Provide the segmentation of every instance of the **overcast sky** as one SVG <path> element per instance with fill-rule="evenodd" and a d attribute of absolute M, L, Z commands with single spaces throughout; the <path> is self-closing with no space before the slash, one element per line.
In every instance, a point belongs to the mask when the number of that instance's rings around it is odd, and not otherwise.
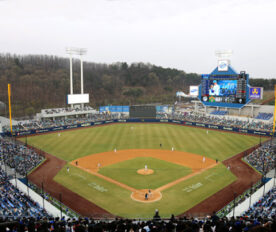
<path fill-rule="evenodd" d="M 232 65 L 238 72 L 244 70 L 254 77 L 276 78 L 276 0 L 178 0 L 43 0 L 0 0 L 0 53 L 33 54 L 48 54 L 66 57 L 65 47 L 71 46 L 87 48 L 89 50 L 84 60 L 103 63 L 124 62 L 147 62 L 165 67 L 176 68 L 189 72 L 204 73 L 209 73 L 216 67 L 217 59 L 214 54 L 215 50 L 222 49 L 233 49 Z"/>

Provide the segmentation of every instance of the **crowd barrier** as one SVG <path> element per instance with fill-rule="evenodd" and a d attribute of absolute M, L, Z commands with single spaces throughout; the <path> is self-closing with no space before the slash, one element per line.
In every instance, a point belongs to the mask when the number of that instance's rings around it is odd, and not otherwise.
<path fill-rule="evenodd" d="M 275 185 L 275 178 L 272 178 L 263 186 L 259 189 L 253 194 L 252 194 L 251 198 L 249 197 L 243 202 L 241 203 L 232 210 L 227 216 L 227 217 L 238 216 L 242 216 L 244 212 L 248 210 L 251 207 L 262 197 L 270 191 Z"/>
<path fill-rule="evenodd" d="M 65 126 L 47 128 L 39 129 L 34 129 L 26 131 L 13 132 L 13 136 L 21 136 L 35 134 L 39 134 L 44 133 L 64 130 L 78 128 L 87 127 L 106 124 L 113 123 L 151 123 L 149 122 L 158 123 L 171 123 L 175 124 L 191 126 L 204 128 L 209 129 L 216 129 L 225 131 L 236 132 L 247 134 L 250 134 L 264 136 L 272 136 L 272 132 L 255 130 L 248 129 L 244 129 L 235 127 L 216 125 L 203 123 L 194 122 L 178 120 L 164 119 L 116 119 L 112 120 L 100 121 L 94 122 L 90 122 L 78 124 Z M 2 136 L 11 136 L 11 132 L 4 132 L 6 133 L 1 133 Z M 274 135 L 275 136 L 276 132 Z"/>
<path fill-rule="evenodd" d="M 27 195 L 36 202 L 42 207 L 44 206 L 45 210 L 51 214 L 52 216 L 57 217 L 64 216 L 66 219 L 69 218 L 64 212 L 61 214 L 61 211 L 45 199 L 43 199 L 40 195 L 35 192 L 30 188 L 19 180 L 17 179 L 12 179 L 11 178 L 10 183 L 17 187 L 20 191 Z"/>

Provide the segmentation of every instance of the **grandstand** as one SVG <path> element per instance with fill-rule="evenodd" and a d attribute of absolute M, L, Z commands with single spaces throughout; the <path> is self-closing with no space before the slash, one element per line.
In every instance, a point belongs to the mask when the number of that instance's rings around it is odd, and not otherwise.
<path fill-rule="evenodd" d="M 225 111 L 213 111 L 209 114 L 216 115 L 225 115 L 229 112 Z"/>
<path fill-rule="evenodd" d="M 259 114 L 255 117 L 256 119 L 265 120 L 270 120 L 273 116 L 273 114 L 271 113 L 263 113 L 259 112 Z"/>
<path fill-rule="evenodd" d="M 60 108 L 46 109 L 42 109 L 41 112 L 36 115 L 36 118 L 40 120 L 47 119 L 47 118 L 55 120 L 56 119 L 71 117 L 75 118 L 82 117 L 88 117 L 96 113 L 96 110 L 89 106 L 86 106 L 82 108 L 80 106 L 76 106 L 73 108 Z"/>
<path fill-rule="evenodd" d="M 1 194 L 0 205 L 0 215 L 3 217 L 10 218 L 31 217 L 35 218 L 40 217 L 50 217 L 50 214 L 46 212 L 47 211 L 29 196 L 25 195 L 24 193 L 17 189 L 17 187 L 10 183 L 9 180 L 10 178 L 7 176 L 5 171 L 0 168 L 0 180 L 1 184 L 0 189 L 1 189 L 0 196 Z"/>

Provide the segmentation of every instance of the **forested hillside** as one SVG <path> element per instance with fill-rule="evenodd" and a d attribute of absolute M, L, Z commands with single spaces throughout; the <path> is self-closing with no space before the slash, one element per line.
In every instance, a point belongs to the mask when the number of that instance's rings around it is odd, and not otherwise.
<path fill-rule="evenodd" d="M 130 65 L 126 63 L 118 63 L 109 65 L 84 62 L 84 92 L 90 94 L 90 106 L 96 106 L 110 104 L 133 104 L 159 102 L 162 103 L 173 103 L 176 90 L 183 90 L 187 92 L 190 85 L 197 85 L 200 81 L 200 76 L 193 73 L 188 74 L 179 70 L 159 67 L 154 65 L 142 63 L 134 63 Z M 39 111 L 43 108 L 54 107 L 62 107 L 66 106 L 66 96 L 69 92 L 69 59 L 51 56 L 40 56 L 36 55 L 20 56 L 8 55 L 0 55 L 0 101 L 7 103 L 7 84 L 10 83 L 12 90 L 12 108 L 14 116 L 24 116 L 31 115 Z M 78 60 L 74 60 L 73 68 L 74 84 L 74 93 L 80 93 L 80 66 Z"/>
<path fill-rule="evenodd" d="M 181 90 L 187 93 L 190 85 L 196 85 L 200 84 L 200 75 L 193 73 L 186 73 L 180 70 L 160 67 L 154 65 L 143 63 L 134 63 L 130 65 L 126 63 L 106 64 L 99 64 L 88 62 L 84 62 L 84 92 L 90 94 L 90 105 L 95 107 L 100 105 L 113 104 L 123 105 L 149 103 L 173 103 L 175 99 L 175 95 L 176 91 Z M 20 56 L 5 54 L 0 55 L 0 56 L 0 100 L 7 104 L 7 84 L 10 83 L 12 90 L 12 110 L 14 116 L 25 116 L 32 115 L 44 108 L 55 107 L 66 107 L 66 96 L 69 92 L 69 59 L 60 57 L 37 55 Z M 74 93 L 80 93 L 80 66 L 78 60 L 74 60 L 73 70 L 74 72 Z M 251 79 L 249 83 L 253 86 L 263 86 L 266 90 L 273 89 L 276 80 L 256 79 Z M 0 114 L 7 116 L 7 111 Z"/>

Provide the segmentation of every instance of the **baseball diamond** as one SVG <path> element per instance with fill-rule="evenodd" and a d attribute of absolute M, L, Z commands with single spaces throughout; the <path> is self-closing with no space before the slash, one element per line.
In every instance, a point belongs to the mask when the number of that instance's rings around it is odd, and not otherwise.
<path fill-rule="evenodd" d="M 116 124 L 59 132 L 60 136 L 55 133 L 51 133 L 28 137 L 28 143 L 37 149 L 43 150 L 51 162 L 56 159 L 61 165 L 55 169 L 55 173 L 48 173 L 47 162 L 31 173 L 28 177 L 36 183 L 41 181 L 41 177 L 48 180 L 48 186 L 56 186 L 48 190 L 51 194 L 56 195 L 58 190 L 64 189 L 68 196 L 63 195 L 67 205 L 83 215 L 89 216 L 102 214 L 106 215 L 110 214 L 125 217 L 149 217 L 155 209 L 159 209 L 160 215 L 164 217 L 168 216 L 172 213 L 179 215 L 205 201 L 213 195 L 221 191 L 228 186 L 238 181 L 237 174 L 233 174 L 223 162 L 227 159 L 259 143 L 259 137 L 210 130 L 207 137 L 205 129 L 166 124 L 144 124 L 132 123 L 130 124 Z M 141 175 L 136 172 L 140 169 L 144 169 L 145 165 L 154 172 L 150 175 Z M 68 202 L 70 193 L 81 200 Z M 218 205 L 214 204 L 207 210 L 218 210 L 222 203 Z M 70 166 L 70 172 L 65 168 Z M 253 174 L 252 178 L 256 181 L 257 180 Z M 79 206 L 85 203 L 85 207 Z M 225 197 L 226 201 L 230 199 Z"/>

